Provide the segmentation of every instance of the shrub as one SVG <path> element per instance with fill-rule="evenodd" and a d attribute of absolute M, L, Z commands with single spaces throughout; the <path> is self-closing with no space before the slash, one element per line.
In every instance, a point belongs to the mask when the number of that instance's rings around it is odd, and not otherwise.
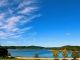
<path fill-rule="evenodd" d="M 59 50 L 54 50 L 52 51 L 53 57 L 57 58 L 59 54 Z"/>
<path fill-rule="evenodd" d="M 65 48 L 63 51 L 62 49 L 62 54 L 64 58 L 67 58 L 68 56 L 68 52 Z"/>
<path fill-rule="evenodd" d="M 79 54 L 77 50 L 73 51 L 71 56 L 75 59 L 73 60 L 76 60 L 76 58 L 79 58 Z"/>
<path fill-rule="evenodd" d="M 34 55 L 35 58 L 39 58 L 39 55 L 37 54 Z"/>

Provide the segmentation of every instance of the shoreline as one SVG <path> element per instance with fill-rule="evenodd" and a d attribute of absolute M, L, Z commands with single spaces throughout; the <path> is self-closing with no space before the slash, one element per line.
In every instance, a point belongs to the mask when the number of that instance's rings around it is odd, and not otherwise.
<path fill-rule="evenodd" d="M 56 59 L 54 58 L 38 58 L 26 57 L 16 57 L 14 58 L 21 59 L 49 59 L 47 60 Z M 56 58 L 60 60 L 66 59 L 70 60 L 74 58 Z M 80 58 L 75 58 L 79 60 L 80 60 Z"/>

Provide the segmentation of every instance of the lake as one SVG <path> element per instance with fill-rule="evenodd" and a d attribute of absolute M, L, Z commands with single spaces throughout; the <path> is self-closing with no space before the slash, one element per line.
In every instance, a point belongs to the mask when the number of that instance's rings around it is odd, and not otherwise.
<path fill-rule="evenodd" d="M 43 57 L 52 58 L 53 56 L 52 55 L 52 51 L 48 50 L 22 50 L 12 49 L 8 49 L 8 50 L 11 54 L 13 56 L 17 56 L 30 57 L 34 57 L 34 56 L 37 52 L 39 55 L 39 57 Z M 61 50 L 59 53 L 59 57 L 57 58 L 63 58 Z M 68 52 L 68 58 L 72 58 L 71 57 L 72 52 Z"/>

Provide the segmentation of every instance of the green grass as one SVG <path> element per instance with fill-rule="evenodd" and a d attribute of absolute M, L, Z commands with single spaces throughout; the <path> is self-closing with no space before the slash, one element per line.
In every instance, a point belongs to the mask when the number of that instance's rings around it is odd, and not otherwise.
<path fill-rule="evenodd" d="M 46 59 L 14 59 L 4 58 L 0 58 L 0 60 L 46 60 Z M 48 58 L 47 60 L 50 60 Z"/>
<path fill-rule="evenodd" d="M 41 60 L 39 59 L 10 59 L 4 58 L 0 58 L 0 60 Z"/>
<path fill-rule="evenodd" d="M 14 59 L 4 58 L 0 58 L 0 60 L 21 60 L 19 59 Z"/>
<path fill-rule="evenodd" d="M 1 60 L 19 60 L 17 59 L 0 59 Z"/>

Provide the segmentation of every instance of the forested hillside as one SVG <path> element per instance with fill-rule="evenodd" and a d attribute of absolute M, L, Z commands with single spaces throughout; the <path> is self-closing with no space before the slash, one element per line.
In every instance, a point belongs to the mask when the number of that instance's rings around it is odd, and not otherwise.
<path fill-rule="evenodd" d="M 49 50 L 56 49 L 60 50 L 67 49 L 69 51 L 74 51 L 76 49 L 78 51 L 80 51 L 80 46 L 75 46 L 65 45 L 67 46 L 57 47 L 47 47 L 35 46 L 3 46 L 6 47 L 9 49 L 44 49 Z"/>

